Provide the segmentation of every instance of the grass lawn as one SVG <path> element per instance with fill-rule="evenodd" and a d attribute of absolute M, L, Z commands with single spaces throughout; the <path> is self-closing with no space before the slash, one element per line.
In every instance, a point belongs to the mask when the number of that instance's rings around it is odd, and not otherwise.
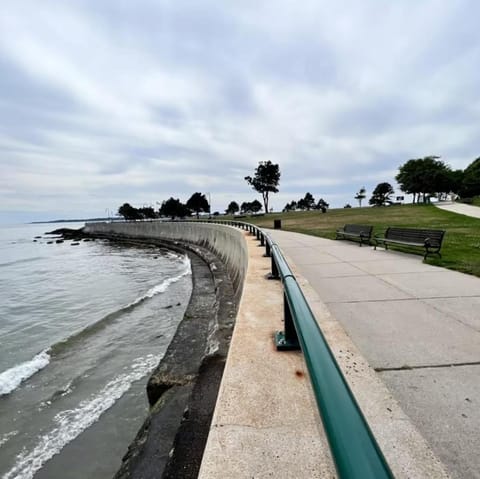
<path fill-rule="evenodd" d="M 383 233 L 388 226 L 396 226 L 418 228 L 442 229 L 446 231 L 441 252 L 442 258 L 430 256 L 426 259 L 428 263 L 471 274 L 480 277 L 480 219 L 472 218 L 442 210 L 432 205 L 401 205 L 386 207 L 369 207 L 341 209 L 333 209 L 324 214 L 318 211 L 293 212 L 285 213 L 274 213 L 263 216 L 249 217 L 241 220 L 263 227 L 273 228 L 273 219 L 282 219 L 282 229 L 317 236 L 334 239 L 336 229 L 348 223 L 369 224 L 374 226 L 374 234 Z M 416 250 L 411 249 L 410 253 L 423 256 L 423 250 Z"/>

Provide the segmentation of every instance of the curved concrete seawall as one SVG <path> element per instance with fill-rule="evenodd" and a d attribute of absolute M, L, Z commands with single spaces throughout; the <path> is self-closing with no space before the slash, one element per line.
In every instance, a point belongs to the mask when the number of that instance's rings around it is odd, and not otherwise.
<path fill-rule="evenodd" d="M 192 293 L 185 315 L 160 363 L 150 376 L 147 386 L 147 394 L 151 409 L 136 437 L 130 445 L 115 479 L 147 479 L 157 477 L 168 478 L 196 479 L 200 465 L 224 369 L 248 266 L 249 253 L 243 232 L 230 226 L 192 222 L 153 222 L 89 223 L 82 229 L 86 235 L 107 238 L 114 241 L 152 244 L 183 252 L 190 258 L 192 273 Z"/>
<path fill-rule="evenodd" d="M 226 265 L 234 287 L 236 299 L 240 296 L 248 264 L 248 253 L 243 234 L 240 230 L 229 226 L 196 222 L 172 222 L 153 221 L 149 222 L 135 222 L 87 223 L 84 229 L 85 233 L 112 236 L 119 235 L 123 237 L 143 239 L 153 239 L 179 241 L 202 246 L 214 253 Z"/>

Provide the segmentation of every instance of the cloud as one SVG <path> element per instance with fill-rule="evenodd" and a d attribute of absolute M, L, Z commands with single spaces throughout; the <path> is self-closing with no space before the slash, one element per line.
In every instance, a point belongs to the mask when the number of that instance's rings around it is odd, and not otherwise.
<path fill-rule="evenodd" d="M 272 198 L 275 209 L 309 191 L 339 207 L 350 201 L 362 185 L 371 191 L 379 181 L 393 182 L 397 167 L 409 159 L 436 153 L 455 168 L 463 168 L 478 156 L 480 45 L 476 21 L 480 8 L 472 1 L 447 2 L 436 0 L 395 2 L 309 1 L 222 2 L 213 0 L 182 2 L 143 0 L 135 3 L 83 0 L 73 3 L 48 0 L 43 3 L 7 1 L 0 15 L 0 168 L 0 204 L 3 211 L 45 213 L 97 215 L 126 201 L 142 206 L 174 196 L 186 200 L 195 190 L 210 192 L 214 209 L 223 211 L 230 201 L 251 201 L 255 194 L 243 179 L 262 159 L 281 164 L 281 192 Z"/>

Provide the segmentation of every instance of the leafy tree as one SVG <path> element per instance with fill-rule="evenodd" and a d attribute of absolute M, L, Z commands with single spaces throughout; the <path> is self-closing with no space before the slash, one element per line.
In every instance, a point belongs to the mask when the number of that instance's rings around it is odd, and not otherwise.
<path fill-rule="evenodd" d="M 250 203 L 250 209 L 253 213 L 257 213 L 262 210 L 262 204 L 256 199 Z"/>
<path fill-rule="evenodd" d="M 309 210 L 315 208 L 315 200 L 313 196 L 310 192 L 306 192 L 305 196 L 302 201 L 305 209 Z"/>
<path fill-rule="evenodd" d="M 189 215 L 190 211 L 179 199 L 175 199 L 172 197 L 167 200 L 162 202 L 160 209 L 160 214 L 163 216 L 171 217 L 172 221 L 176 217 L 184 217 Z"/>
<path fill-rule="evenodd" d="M 438 156 L 429 156 L 422 158 L 409 160 L 399 168 L 399 172 L 395 177 L 403 192 L 413 194 L 413 202 L 419 202 L 421 197 L 423 202 L 427 202 L 430 196 L 448 192 L 454 189 L 456 181 L 454 176 L 450 167 L 440 160 Z"/>
<path fill-rule="evenodd" d="M 254 177 L 246 176 L 245 180 L 251 185 L 253 189 L 262 194 L 265 213 L 268 213 L 269 193 L 275 193 L 279 191 L 278 187 L 281 174 L 279 168 L 279 164 L 274 164 L 269 161 L 260 162 L 255 171 Z"/>
<path fill-rule="evenodd" d="M 250 202 L 242 202 L 242 204 L 240 206 L 240 212 L 243 213 L 247 213 L 251 212 L 250 207 Z"/>
<path fill-rule="evenodd" d="M 235 214 L 239 211 L 240 208 L 238 204 L 234 201 L 232 201 L 228 206 L 225 212 L 228 214 L 234 215 Z"/>
<path fill-rule="evenodd" d="M 370 205 L 378 206 L 382 206 L 386 204 L 386 203 L 390 201 L 390 197 L 394 192 L 393 187 L 389 183 L 385 182 L 377 185 L 373 192 L 372 196 L 369 201 Z"/>
<path fill-rule="evenodd" d="M 360 188 L 360 189 L 356 194 L 355 198 L 359 203 L 359 207 L 363 206 L 362 205 L 362 201 L 366 198 L 366 190 L 364 186 Z"/>
<path fill-rule="evenodd" d="M 298 206 L 296 201 L 292 200 L 291 202 L 286 204 L 283 210 L 285 212 L 294 211 L 296 210 Z"/>
<path fill-rule="evenodd" d="M 302 210 L 302 211 L 307 209 L 307 204 L 306 206 L 305 200 L 306 199 L 302 198 L 297 202 L 297 209 Z"/>
<path fill-rule="evenodd" d="M 255 213 L 259 212 L 262 208 L 262 207 L 261 203 L 257 200 L 255 200 L 251 202 L 243 202 L 241 205 L 240 209 L 242 213 Z"/>
<path fill-rule="evenodd" d="M 204 194 L 199 192 L 195 192 L 189 199 L 186 204 L 186 207 L 196 213 L 197 219 L 199 218 L 199 212 L 210 212 L 210 206 Z"/>
<path fill-rule="evenodd" d="M 326 213 L 327 209 L 329 208 L 329 204 L 322 198 L 320 198 L 315 208 L 322 211 L 322 213 Z"/>
<path fill-rule="evenodd" d="M 136 208 L 132 206 L 128 203 L 124 203 L 123 205 L 119 207 L 118 212 L 119 215 L 124 217 L 125 220 L 133 220 L 142 219 L 142 215 L 140 211 Z"/>
<path fill-rule="evenodd" d="M 348 203 L 346 204 L 345 204 L 344 208 L 352 208 L 352 206 Z"/>
<path fill-rule="evenodd" d="M 153 219 L 157 217 L 155 210 L 154 211 L 153 207 L 143 207 L 138 210 L 142 217 L 148 219 Z"/>
<path fill-rule="evenodd" d="M 480 157 L 475 160 L 464 170 L 464 174 L 462 183 L 460 193 L 462 197 L 471 197 L 480 195 Z"/>

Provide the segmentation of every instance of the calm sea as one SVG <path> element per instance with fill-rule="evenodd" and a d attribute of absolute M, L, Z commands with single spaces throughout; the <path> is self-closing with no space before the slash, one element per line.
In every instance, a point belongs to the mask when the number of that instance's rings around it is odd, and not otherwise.
<path fill-rule="evenodd" d="M 63 479 L 109 478 L 115 473 L 127 448 L 146 416 L 148 408 L 145 391 L 148 375 L 161 359 L 184 313 L 191 294 L 191 272 L 188 258 L 157 247 L 130 247 L 103 241 L 81 242 L 74 247 L 71 240 L 58 244 L 44 233 L 60 227 L 81 228 L 81 223 L 8 226 L 0 226 L 0 477 L 4 479 L 22 478 Z"/>

